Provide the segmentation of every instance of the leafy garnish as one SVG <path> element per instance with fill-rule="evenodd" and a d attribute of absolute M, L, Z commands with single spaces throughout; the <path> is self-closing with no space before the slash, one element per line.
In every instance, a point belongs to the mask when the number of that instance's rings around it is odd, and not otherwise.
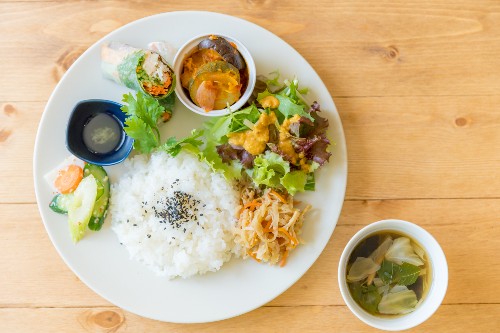
<path fill-rule="evenodd" d="M 368 286 L 357 282 L 355 283 L 350 283 L 349 288 L 353 297 L 359 304 L 363 308 L 370 313 L 375 314 L 377 313 L 377 309 L 381 299 L 382 298 L 378 291 L 378 288 L 373 284 Z"/>
<path fill-rule="evenodd" d="M 279 102 L 278 110 L 280 114 L 278 117 L 281 123 L 285 119 L 289 118 L 297 114 L 301 116 L 305 117 L 313 121 L 315 121 L 309 113 L 305 111 L 306 105 L 293 100 L 283 92 L 277 94 L 273 94 L 267 89 L 263 92 L 258 94 L 257 100 L 259 101 L 268 96 L 273 96 L 278 99 L 280 103 Z"/>
<path fill-rule="evenodd" d="M 273 75 L 275 76 L 270 79 L 268 79 L 264 82 L 269 86 L 273 86 L 277 87 L 281 85 L 279 81 L 280 75 L 280 74 L 279 70 L 276 70 L 268 74 Z"/>
<path fill-rule="evenodd" d="M 119 76 L 119 80 L 122 84 L 131 89 L 137 90 L 141 89 L 139 82 L 137 78 L 137 72 L 136 72 L 138 64 L 143 61 L 145 52 L 143 50 L 139 50 L 131 53 L 125 57 L 123 61 L 118 65 L 117 70 Z"/>
<path fill-rule="evenodd" d="M 123 95 L 123 102 L 127 103 L 120 108 L 128 116 L 125 122 L 125 127 L 124 129 L 128 136 L 134 139 L 134 148 L 142 153 L 149 153 L 153 149 L 160 145 L 160 133 L 157 124 L 158 120 L 161 116 L 165 109 L 161 106 L 157 100 L 138 91 L 135 98 L 131 93 Z"/>
<path fill-rule="evenodd" d="M 318 114 L 320 111 L 320 105 L 315 101 L 311 106 L 308 112 L 314 120 L 313 122 L 306 118 L 301 118 L 291 130 L 294 135 L 292 138 L 292 142 L 296 151 L 304 153 L 307 158 L 321 165 L 322 165 L 328 161 L 331 155 L 327 150 L 330 143 L 326 136 L 326 131 L 329 125 L 328 119 L 322 117 Z"/>
<path fill-rule="evenodd" d="M 287 190 L 291 195 L 295 195 L 298 191 L 304 191 L 307 181 L 308 175 L 303 171 L 297 170 L 286 174 L 281 178 L 280 182 Z"/>
<path fill-rule="evenodd" d="M 255 156 L 251 154 L 242 147 L 235 147 L 229 144 L 230 143 L 225 143 L 216 147 L 218 153 L 224 163 L 230 164 L 234 160 L 238 160 L 244 167 L 248 169 L 253 167 L 253 163 Z"/>
<path fill-rule="evenodd" d="M 175 105 L 175 99 L 176 101 L 175 95 L 176 97 L 175 93 L 172 93 L 165 98 L 163 98 L 158 100 L 161 106 L 162 106 L 165 108 L 165 112 L 172 113 L 173 109 Z"/>
<path fill-rule="evenodd" d="M 203 141 L 197 139 L 204 135 L 202 130 L 195 129 L 191 131 L 191 135 L 178 141 L 175 137 L 170 137 L 160 148 L 168 153 L 172 156 L 177 156 L 181 149 L 185 149 L 192 152 L 196 154 L 200 152 L 199 148 L 203 143 Z"/>
<path fill-rule="evenodd" d="M 313 172 L 309 173 L 308 172 L 307 177 L 306 183 L 304 186 L 304 190 L 309 191 L 315 191 L 315 177 Z"/>
<path fill-rule="evenodd" d="M 377 273 L 378 277 L 386 284 L 391 284 L 396 282 L 399 280 L 400 276 L 401 267 L 398 265 L 389 261 L 385 260 L 382 263 L 380 268 Z"/>
<path fill-rule="evenodd" d="M 280 95 L 278 94 L 279 95 L 275 95 L 275 96 L 280 102 L 278 109 L 285 117 L 285 118 L 289 118 L 297 114 L 304 117 L 308 118 L 313 121 L 313 119 L 310 114 L 308 114 L 305 110 L 305 106 L 303 105 L 295 104 L 289 97 Z"/>
<path fill-rule="evenodd" d="M 420 267 L 404 262 L 401 266 L 385 259 L 382 263 L 380 268 L 377 273 L 378 277 L 386 284 L 394 284 L 408 286 L 406 285 L 411 285 L 416 282 L 420 273 Z"/>
<path fill-rule="evenodd" d="M 405 262 L 401 265 L 400 276 L 398 283 L 398 285 L 404 285 L 406 286 L 414 284 L 418 278 L 420 274 L 421 269 L 419 267 Z"/>
<path fill-rule="evenodd" d="M 208 164 L 214 172 L 221 172 L 227 180 L 235 179 L 239 179 L 241 176 L 241 171 L 242 167 L 241 163 L 234 161 L 228 164 L 224 163 L 222 159 L 217 152 L 216 145 L 216 141 L 207 141 L 206 145 L 204 149 L 200 151 L 198 155 L 200 160 Z"/>
<path fill-rule="evenodd" d="M 214 118 L 204 123 L 205 135 L 220 144 L 227 142 L 227 134 L 234 132 L 241 132 L 249 129 L 248 124 L 249 122 L 253 123 L 257 122 L 261 114 L 260 112 L 254 104 L 241 110 L 233 112 L 225 116 Z"/>
<path fill-rule="evenodd" d="M 256 185 L 267 185 L 265 186 L 276 188 L 280 186 L 280 179 L 286 174 L 290 172 L 290 167 L 289 162 L 285 161 L 281 156 L 275 153 L 266 150 L 266 153 L 260 155 L 255 158 L 253 171 L 251 172 L 251 176 L 253 180 Z"/>
<path fill-rule="evenodd" d="M 307 190 L 305 189 L 308 179 L 308 175 L 306 172 L 299 170 L 291 171 L 289 162 L 283 159 L 283 157 L 276 153 L 267 150 L 266 152 L 255 157 L 253 164 L 253 169 L 247 170 L 253 181 L 257 185 L 262 185 L 269 187 L 280 189 L 285 189 L 292 195 Z"/>

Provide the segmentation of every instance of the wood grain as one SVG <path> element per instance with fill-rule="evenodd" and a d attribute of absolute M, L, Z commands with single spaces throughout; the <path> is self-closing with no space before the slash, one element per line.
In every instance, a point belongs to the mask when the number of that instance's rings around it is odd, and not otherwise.
<path fill-rule="evenodd" d="M 42 101 L 47 99 L 64 69 L 85 49 L 107 33 L 138 18 L 166 11 L 203 9 L 222 12 L 242 17 L 274 32 L 298 50 L 321 75 L 333 96 L 493 95 L 498 94 L 500 74 L 496 69 L 500 67 L 500 24 L 500 5 L 494 1 L 474 2 L 474 6 L 465 2 L 425 6 L 419 1 L 408 2 L 390 1 L 367 6 L 365 1 L 348 2 L 320 1 L 312 7 L 301 1 L 223 1 L 210 4 L 199 0 L 186 3 L 173 2 L 149 3 L 106 1 L 102 2 L 77 2 L 1 3 L 0 42 L 1 71 L 7 77 L 23 77 L 23 89 L 8 84 L 0 92 L 0 101 Z"/>
<path fill-rule="evenodd" d="M 500 197 L 500 180 L 498 169 L 500 162 L 500 114 L 498 110 L 500 100 L 497 96 L 479 97 L 442 97 L 335 98 L 342 120 L 347 140 L 349 169 L 347 198 L 434 198 L 475 197 Z"/>
<path fill-rule="evenodd" d="M 34 148 L 35 138 L 38 126 L 44 107 L 44 103 L 8 103 L 0 103 L 0 199 L 0 203 L 5 202 L 35 202 L 32 167 L 32 160 Z"/>
<path fill-rule="evenodd" d="M 270 307 L 266 306 L 241 316 L 231 319 L 214 323 L 183 325 L 167 323 L 144 319 L 117 308 L 46 308 L 38 309 L 26 308 L 22 309 L 12 308 L 0 309 L 1 332 L 32 332 L 33 322 L 37 323 L 39 333 L 68 332 L 68 333 L 79 332 L 133 333 L 138 332 L 204 332 L 231 333 L 236 331 L 289 333 L 357 332 L 381 332 L 368 326 L 356 319 L 346 306 L 312 306 L 290 307 Z M 500 324 L 500 304 L 474 304 L 472 305 L 443 305 L 427 322 L 407 332 L 440 332 L 444 326 L 449 333 L 464 332 L 495 332 Z M 476 320 L 479 316 L 482 320 Z"/>

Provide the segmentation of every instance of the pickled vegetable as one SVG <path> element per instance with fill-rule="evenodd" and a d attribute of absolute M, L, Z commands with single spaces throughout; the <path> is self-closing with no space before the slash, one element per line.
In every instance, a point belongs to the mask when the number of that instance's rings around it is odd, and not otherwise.
<path fill-rule="evenodd" d="M 210 111 L 216 109 L 224 109 L 228 105 L 232 105 L 239 99 L 241 95 L 240 91 L 241 87 L 239 71 L 235 67 L 228 63 L 223 61 L 214 61 L 201 66 L 196 73 L 195 77 L 189 85 L 189 90 L 190 96 L 194 103 L 201 107 L 206 111 Z"/>

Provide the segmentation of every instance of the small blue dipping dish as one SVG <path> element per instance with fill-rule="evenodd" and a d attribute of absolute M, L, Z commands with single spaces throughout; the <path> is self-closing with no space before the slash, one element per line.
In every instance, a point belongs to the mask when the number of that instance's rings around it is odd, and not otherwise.
<path fill-rule="evenodd" d="M 78 158 L 89 163 L 103 166 L 116 164 L 122 162 L 130 153 L 133 147 L 133 139 L 127 136 L 123 128 L 126 116 L 120 109 L 122 105 L 112 101 L 95 99 L 80 101 L 74 108 L 70 116 L 67 127 L 66 136 L 66 144 L 69 151 Z"/>

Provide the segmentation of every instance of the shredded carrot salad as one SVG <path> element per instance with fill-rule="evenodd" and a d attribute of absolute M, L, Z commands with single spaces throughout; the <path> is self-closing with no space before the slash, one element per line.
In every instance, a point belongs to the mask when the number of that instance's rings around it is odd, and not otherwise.
<path fill-rule="evenodd" d="M 293 197 L 288 195 L 283 195 L 271 189 L 266 189 L 261 196 L 257 196 L 255 190 L 246 187 L 242 191 L 242 205 L 239 213 L 235 239 L 243 248 L 243 257 L 249 256 L 259 262 L 266 262 L 273 264 L 285 265 L 290 252 L 302 242 L 298 236 L 300 234 L 303 222 L 303 217 L 312 206 L 308 205 L 302 210 L 294 207 Z"/>

